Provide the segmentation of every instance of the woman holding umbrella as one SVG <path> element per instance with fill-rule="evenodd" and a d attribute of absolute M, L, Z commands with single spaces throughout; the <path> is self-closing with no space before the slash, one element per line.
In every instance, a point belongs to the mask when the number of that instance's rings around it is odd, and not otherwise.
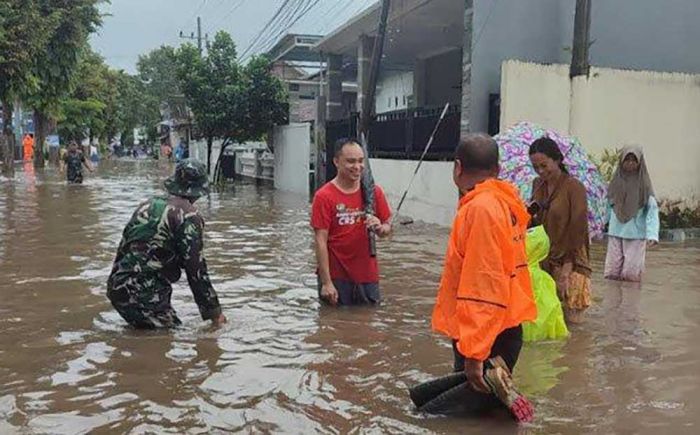
<path fill-rule="evenodd" d="M 577 323 L 582 320 L 584 311 L 590 306 L 590 277 L 588 215 L 586 189 L 581 182 L 570 176 L 563 162 L 564 158 L 555 141 L 547 137 L 543 137 L 534 141 L 529 148 L 529 156 L 533 167 L 538 176 L 533 182 L 532 199 L 529 210 L 535 224 L 543 225 L 551 243 L 549 256 L 543 261 L 542 266 L 556 281 L 558 295 L 562 303 L 567 322 Z"/>

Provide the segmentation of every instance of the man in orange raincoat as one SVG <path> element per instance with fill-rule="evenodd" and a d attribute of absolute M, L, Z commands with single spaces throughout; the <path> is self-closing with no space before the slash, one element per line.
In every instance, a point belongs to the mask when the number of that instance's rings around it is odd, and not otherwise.
<path fill-rule="evenodd" d="M 486 393 L 490 391 L 483 377 L 485 360 L 497 356 L 502 357 L 511 372 L 522 348 L 522 322 L 535 319 L 537 314 L 530 281 L 525 250 L 525 233 L 530 217 L 514 186 L 497 178 L 499 171 L 499 156 L 497 144 L 490 136 L 475 133 L 462 139 L 456 150 L 453 177 L 461 196 L 448 244 L 443 273 L 432 318 L 432 329 L 453 339 L 455 371 L 465 371 L 469 385 L 476 391 Z"/>

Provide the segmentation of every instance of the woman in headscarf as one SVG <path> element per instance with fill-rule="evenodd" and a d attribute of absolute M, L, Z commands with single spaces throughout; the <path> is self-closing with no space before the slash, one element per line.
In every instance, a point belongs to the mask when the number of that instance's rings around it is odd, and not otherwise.
<path fill-rule="evenodd" d="M 589 248 L 588 213 L 586 189 L 582 183 L 569 175 L 563 162 L 564 158 L 556 142 L 549 138 L 545 137 L 533 141 L 529 149 L 530 160 L 538 176 L 533 183 L 533 196 L 529 210 L 533 217 L 533 225 L 543 225 L 551 244 L 549 255 L 541 264 L 542 268 L 552 276 L 556 283 L 558 296 L 561 301 L 567 323 L 579 323 L 583 318 L 583 313 L 591 304 Z"/>
<path fill-rule="evenodd" d="M 610 214 L 608 234 L 608 246 L 604 274 L 605 278 L 639 282 L 644 269 L 646 247 L 658 244 L 659 234 L 659 211 L 641 147 L 629 146 L 622 149 L 619 163 L 609 187 L 608 194 L 610 205 Z"/>

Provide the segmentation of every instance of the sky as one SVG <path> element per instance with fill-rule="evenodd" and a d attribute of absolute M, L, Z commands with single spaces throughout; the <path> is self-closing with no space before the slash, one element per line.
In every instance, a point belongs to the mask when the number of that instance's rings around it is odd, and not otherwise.
<path fill-rule="evenodd" d="M 239 53 L 244 50 L 272 17 L 285 0 L 112 0 L 100 8 L 104 15 L 102 27 L 91 38 L 91 46 L 105 58 L 106 62 L 114 68 L 135 73 L 138 56 L 163 45 L 176 46 L 189 40 L 179 38 L 180 31 L 189 36 L 193 31 L 196 36 L 197 21 L 196 17 L 201 16 L 203 34 L 208 32 L 210 40 L 219 29 L 229 32 L 237 45 Z M 314 6 L 287 32 L 294 33 L 327 34 L 378 0 L 313 0 Z"/>

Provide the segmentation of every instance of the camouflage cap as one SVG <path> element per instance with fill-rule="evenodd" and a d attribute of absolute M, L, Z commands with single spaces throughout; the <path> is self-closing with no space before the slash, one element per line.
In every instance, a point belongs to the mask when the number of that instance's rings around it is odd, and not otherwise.
<path fill-rule="evenodd" d="M 204 164 L 194 159 L 184 159 L 177 163 L 174 175 L 166 179 L 164 183 L 165 189 L 171 194 L 187 198 L 198 198 L 208 193 L 209 191 L 207 170 Z"/>

